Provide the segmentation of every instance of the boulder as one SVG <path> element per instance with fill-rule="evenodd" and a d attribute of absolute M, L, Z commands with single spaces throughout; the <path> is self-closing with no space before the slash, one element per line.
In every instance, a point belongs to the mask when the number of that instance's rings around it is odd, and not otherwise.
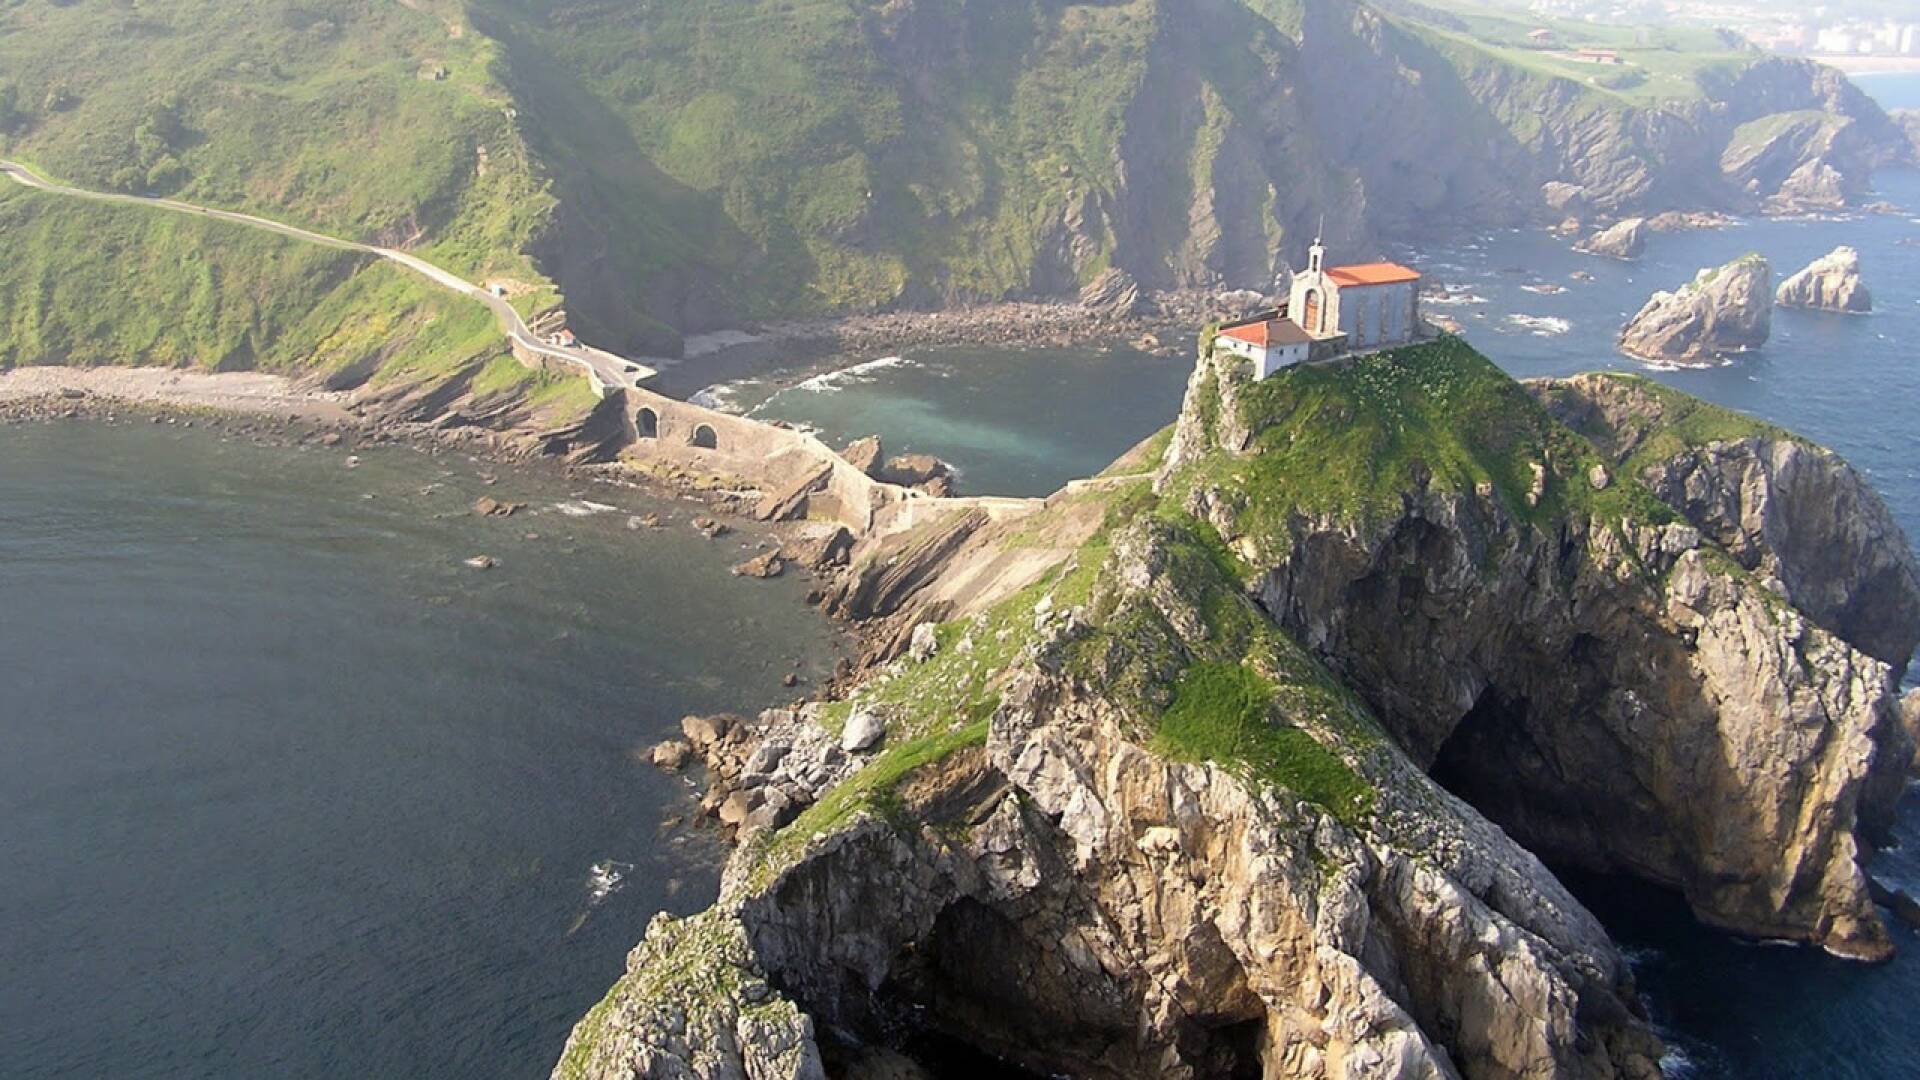
<path fill-rule="evenodd" d="M 1258 291 L 1245 289 L 1222 292 L 1215 299 L 1214 307 L 1217 314 L 1227 319 L 1236 319 L 1254 315 L 1270 306 L 1266 297 Z M 1157 338 L 1154 347 L 1158 347 Z"/>
<path fill-rule="evenodd" d="M 693 745 L 686 739 L 670 739 L 660 742 L 651 748 L 649 758 L 653 765 L 664 770 L 675 771 L 683 767 L 691 758 L 693 751 Z"/>
<path fill-rule="evenodd" d="M 915 453 L 894 456 L 888 460 L 880 477 L 887 482 L 907 487 L 918 487 L 938 478 L 952 478 L 952 468 L 947 463 L 932 455 Z"/>
<path fill-rule="evenodd" d="M 1779 305 L 1851 313 L 1865 313 L 1872 310 L 1871 295 L 1860 281 L 1858 252 L 1844 244 L 1814 261 L 1782 282 L 1774 298 Z"/>
<path fill-rule="evenodd" d="M 485 517 L 509 517 L 523 508 L 524 504 L 498 500 L 488 496 L 482 496 L 473 502 L 472 511 L 475 515 Z"/>
<path fill-rule="evenodd" d="M 1540 192 L 1543 202 L 1553 212 L 1571 217 L 1577 217 L 1585 213 L 1589 207 L 1586 187 L 1562 181 L 1548 181 L 1541 186 Z"/>
<path fill-rule="evenodd" d="M 817 569 L 843 565 L 847 562 L 854 543 L 853 535 L 845 526 L 835 522 L 818 521 L 796 523 L 788 527 L 782 534 L 782 554 L 788 560 L 806 567 Z"/>
<path fill-rule="evenodd" d="M 1638 259 L 1644 252 L 1649 231 L 1646 219 L 1633 216 L 1595 233 L 1576 245 L 1576 249 L 1587 253 L 1625 260 Z"/>
<path fill-rule="evenodd" d="M 735 576 L 746 577 L 764 580 L 780 577 L 785 571 L 785 563 L 777 549 L 756 556 L 732 567 L 730 572 Z"/>
<path fill-rule="evenodd" d="M 873 435 L 851 441 L 841 452 L 842 457 L 868 476 L 876 476 L 884 459 L 883 443 L 878 435 Z"/>
<path fill-rule="evenodd" d="M 860 753 L 872 749 L 884 738 L 886 731 L 884 721 L 874 713 L 865 709 L 857 710 L 851 714 L 843 730 L 840 742 L 841 748 L 850 753 Z"/>
<path fill-rule="evenodd" d="M 725 714 L 709 716 L 687 715 L 681 720 L 681 729 L 691 746 L 697 750 L 704 751 L 724 738 L 736 723 L 736 718 Z"/>
<path fill-rule="evenodd" d="M 1760 347 L 1769 337 L 1773 299 L 1771 265 L 1762 257 L 1751 253 L 1721 267 L 1701 270 L 1693 281 L 1674 291 L 1657 291 L 1623 329 L 1619 345 L 1629 354 L 1657 362 L 1699 366 L 1726 355 Z"/>
<path fill-rule="evenodd" d="M 938 634 L 936 625 L 930 622 L 916 624 L 911 634 L 908 654 L 911 659 L 917 662 L 923 662 L 931 658 L 938 650 Z"/>
<path fill-rule="evenodd" d="M 1131 274 L 1116 267 L 1104 271 L 1083 288 L 1079 297 L 1081 305 L 1088 309 L 1115 316 L 1129 316 L 1140 310 L 1144 301 L 1139 284 Z"/>
<path fill-rule="evenodd" d="M 473 556 L 463 561 L 463 565 L 469 568 L 479 570 L 489 570 L 497 567 L 498 561 L 494 558 L 485 554 Z"/>

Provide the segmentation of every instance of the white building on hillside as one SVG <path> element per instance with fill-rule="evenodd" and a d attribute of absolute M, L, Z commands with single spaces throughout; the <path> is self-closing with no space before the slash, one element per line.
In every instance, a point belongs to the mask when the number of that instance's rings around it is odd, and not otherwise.
<path fill-rule="evenodd" d="M 1316 340 L 1345 334 L 1347 350 L 1368 350 L 1410 342 L 1417 336 L 1419 326 L 1418 295 L 1421 274 L 1391 261 L 1323 268 L 1325 249 L 1318 239 L 1310 248 L 1308 268 L 1293 278 L 1287 311 L 1289 317 Z"/>
<path fill-rule="evenodd" d="M 1264 379 L 1280 369 L 1308 360 L 1314 339 L 1290 319 L 1278 316 L 1222 328 L 1214 340 L 1218 348 L 1252 360 L 1255 379 Z"/>

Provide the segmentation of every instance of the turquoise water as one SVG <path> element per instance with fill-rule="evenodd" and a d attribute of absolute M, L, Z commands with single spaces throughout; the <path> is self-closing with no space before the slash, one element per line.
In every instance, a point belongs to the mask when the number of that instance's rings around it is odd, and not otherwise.
<path fill-rule="evenodd" d="M 765 419 L 780 419 L 812 428 L 836 446 L 872 433 L 880 435 L 887 453 L 930 452 L 958 466 L 962 494 L 1044 496 L 1071 479 L 1096 474 L 1133 444 L 1174 420 L 1191 367 L 1192 343 L 1181 342 L 1177 359 L 1154 356 L 1126 346 L 1031 349 L 995 347 L 949 347 L 907 350 L 902 357 L 851 358 L 836 369 L 792 386 L 764 377 L 733 382 L 706 392 L 715 405 Z"/>
<path fill-rule="evenodd" d="M 706 542 L 684 524 L 689 509 L 509 471 L 488 487 L 475 463 L 398 451 L 369 452 L 350 470 L 343 453 L 263 448 L 178 429 L 74 425 L 0 428 L 0 1077 L 539 1077 L 553 1067 L 570 1026 L 607 990 L 655 910 L 695 911 L 715 895 L 717 848 L 702 834 L 660 826 L 689 805 L 689 788 L 634 759 L 690 711 L 757 708 L 792 696 L 779 682 L 795 658 L 814 676 L 830 669 L 837 642 L 791 580 L 749 583 L 726 573 L 740 541 Z M 482 493 L 529 504 L 511 519 L 477 520 L 466 509 Z M 605 859 L 630 864 L 620 889 L 596 900 L 590 868 Z M 666 511 L 679 523 L 658 533 L 626 528 L 627 512 Z M 459 564 L 478 552 L 501 562 L 486 573 Z"/>

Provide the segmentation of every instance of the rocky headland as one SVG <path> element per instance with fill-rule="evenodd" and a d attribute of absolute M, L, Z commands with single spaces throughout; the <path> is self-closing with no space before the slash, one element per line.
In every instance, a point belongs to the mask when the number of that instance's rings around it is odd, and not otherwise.
<path fill-rule="evenodd" d="M 1751 253 L 1718 268 L 1702 269 L 1694 279 L 1676 290 L 1656 292 L 1622 329 L 1619 346 L 1627 353 L 1655 363 L 1696 366 L 1713 363 L 1729 355 L 1761 347 L 1770 335 L 1773 295 L 1771 266 L 1763 257 Z"/>
<path fill-rule="evenodd" d="M 896 1052 L 930 1034 L 1035 1071 L 1097 1077 L 1364 1076 L 1658 1077 L 1661 1052 L 1618 949 L 1540 859 L 1646 879 L 1683 896 L 1705 923 L 1875 960 L 1891 949 L 1861 865 L 1910 772 L 1913 708 L 1896 691 L 1920 631 L 1920 574 L 1883 505 L 1843 461 L 1790 435 L 1629 376 L 1592 376 L 1520 386 L 1455 339 L 1298 370 L 1256 384 L 1239 360 L 1203 355 L 1177 424 L 1030 517 L 1000 522 L 961 512 L 859 548 L 828 604 L 870 629 L 871 664 L 830 699 L 756 718 L 690 719 L 687 748 L 710 764 L 710 808 L 740 833 L 717 904 L 701 915 L 655 919 L 618 985 L 575 1027 L 556 1077 L 813 1077 L 912 1068 Z"/>
<path fill-rule="evenodd" d="M 1781 282 L 1774 301 L 1779 305 L 1856 314 L 1872 311 L 1872 295 L 1861 282 L 1858 251 L 1848 246 L 1839 246 Z"/>

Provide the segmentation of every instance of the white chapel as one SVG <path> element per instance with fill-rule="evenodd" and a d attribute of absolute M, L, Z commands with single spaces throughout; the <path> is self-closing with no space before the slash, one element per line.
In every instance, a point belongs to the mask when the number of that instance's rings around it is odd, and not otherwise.
<path fill-rule="evenodd" d="M 1421 276 L 1416 270 L 1388 261 L 1325 268 L 1325 246 L 1316 238 L 1305 270 L 1294 275 L 1286 304 L 1271 314 L 1221 328 L 1216 345 L 1253 360 L 1256 379 L 1309 359 L 1400 345 L 1414 340 L 1419 328 L 1418 295 Z"/>

